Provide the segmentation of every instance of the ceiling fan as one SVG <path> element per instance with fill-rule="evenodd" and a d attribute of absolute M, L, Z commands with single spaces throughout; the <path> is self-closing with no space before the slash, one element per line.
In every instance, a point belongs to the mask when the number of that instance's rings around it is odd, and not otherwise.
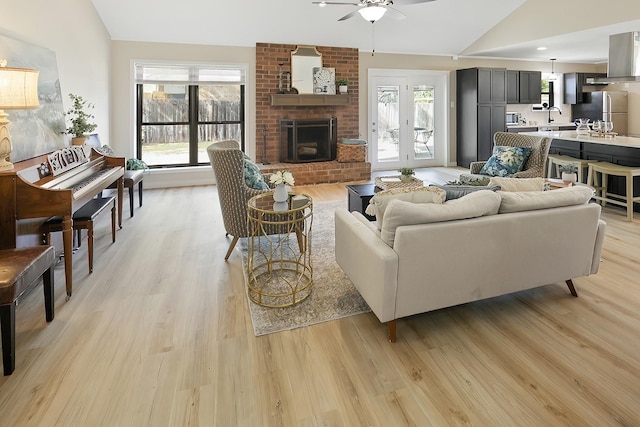
<path fill-rule="evenodd" d="M 381 19 L 388 10 L 395 19 L 403 19 L 407 16 L 402 12 L 391 6 L 396 5 L 400 6 L 430 2 L 436 0 L 359 0 L 359 2 L 341 2 L 319 1 L 312 1 L 312 4 L 317 4 L 321 7 L 324 7 L 328 5 L 346 5 L 357 6 L 359 8 L 337 20 L 340 21 L 344 21 L 359 13 L 364 19 L 373 23 Z"/>

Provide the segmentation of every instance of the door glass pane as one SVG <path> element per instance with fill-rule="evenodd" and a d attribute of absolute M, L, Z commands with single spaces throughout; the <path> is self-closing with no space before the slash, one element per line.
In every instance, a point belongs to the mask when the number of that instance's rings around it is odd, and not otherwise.
<path fill-rule="evenodd" d="M 377 158 L 378 162 L 395 161 L 399 160 L 399 98 L 399 86 L 378 86 L 377 91 L 377 124 Z"/>
<path fill-rule="evenodd" d="M 164 165 L 189 164 L 189 129 L 188 125 L 144 125 L 142 128 L 142 160 L 150 166 L 155 165 Z"/>
<path fill-rule="evenodd" d="M 414 159 L 432 159 L 435 157 L 434 134 L 434 96 L 435 90 L 434 86 L 420 85 L 416 85 L 413 89 L 414 115 Z"/>

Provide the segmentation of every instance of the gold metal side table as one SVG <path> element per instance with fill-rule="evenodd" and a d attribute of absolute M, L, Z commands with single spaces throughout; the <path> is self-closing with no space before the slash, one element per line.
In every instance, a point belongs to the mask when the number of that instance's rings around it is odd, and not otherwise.
<path fill-rule="evenodd" d="M 274 203 L 272 191 L 252 197 L 248 203 L 248 259 L 247 270 L 249 298 L 257 304 L 268 307 L 286 307 L 294 305 L 306 299 L 311 293 L 313 285 L 311 257 L 311 236 L 313 217 L 313 202 L 310 196 L 290 192 L 288 202 Z"/>

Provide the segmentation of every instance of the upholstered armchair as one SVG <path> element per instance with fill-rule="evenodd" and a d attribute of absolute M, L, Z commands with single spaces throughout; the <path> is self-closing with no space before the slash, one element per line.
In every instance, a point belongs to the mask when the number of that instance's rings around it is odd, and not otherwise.
<path fill-rule="evenodd" d="M 497 132 L 494 136 L 494 146 L 531 147 L 532 150 L 522 170 L 511 175 L 508 177 L 515 178 L 527 178 L 544 177 L 545 167 L 552 138 L 546 137 L 539 137 L 514 133 L 502 132 Z M 460 177 L 460 182 L 466 182 L 483 180 L 487 180 L 491 177 L 481 174 L 480 172 L 486 161 L 480 161 L 470 163 L 470 172 L 461 174 Z"/>
<path fill-rule="evenodd" d="M 218 193 L 226 234 L 234 237 L 225 256 L 225 261 L 229 258 L 239 238 L 248 236 L 247 221 L 247 204 L 249 199 L 268 190 L 256 190 L 247 186 L 244 177 L 244 154 L 240 149 L 237 141 L 228 140 L 215 143 L 207 147 L 208 156 L 216 179 Z"/>

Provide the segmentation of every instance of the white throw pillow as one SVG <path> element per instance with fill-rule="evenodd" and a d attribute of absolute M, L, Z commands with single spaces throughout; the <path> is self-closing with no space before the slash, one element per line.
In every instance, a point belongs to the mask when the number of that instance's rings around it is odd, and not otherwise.
<path fill-rule="evenodd" d="M 376 216 L 377 228 L 381 229 L 385 211 L 391 200 L 400 200 L 413 203 L 430 203 L 441 204 L 445 201 L 446 195 L 446 191 L 435 187 L 404 187 L 402 188 L 394 188 L 378 192 L 371 198 L 369 204 L 366 209 L 365 213 L 372 216 Z"/>
<path fill-rule="evenodd" d="M 514 178 L 492 177 L 489 182 L 488 186 L 500 186 L 502 191 L 514 192 L 523 191 L 543 191 L 545 186 L 545 179 L 540 177 L 538 178 Z"/>
<path fill-rule="evenodd" d="M 545 191 L 515 192 L 509 192 L 497 191 L 503 201 L 501 201 L 499 213 L 508 213 L 535 210 L 583 204 L 587 204 L 594 194 L 593 188 L 586 186 L 572 186 L 555 190 Z"/>
<path fill-rule="evenodd" d="M 460 198 L 448 201 L 443 204 L 414 204 L 399 200 L 392 200 L 387 207 L 382 224 L 381 237 L 386 244 L 393 247 L 397 227 L 407 225 L 414 225 L 471 218 L 488 215 L 497 215 L 502 198 L 495 192 L 488 190 L 481 190 L 466 195 Z"/>

